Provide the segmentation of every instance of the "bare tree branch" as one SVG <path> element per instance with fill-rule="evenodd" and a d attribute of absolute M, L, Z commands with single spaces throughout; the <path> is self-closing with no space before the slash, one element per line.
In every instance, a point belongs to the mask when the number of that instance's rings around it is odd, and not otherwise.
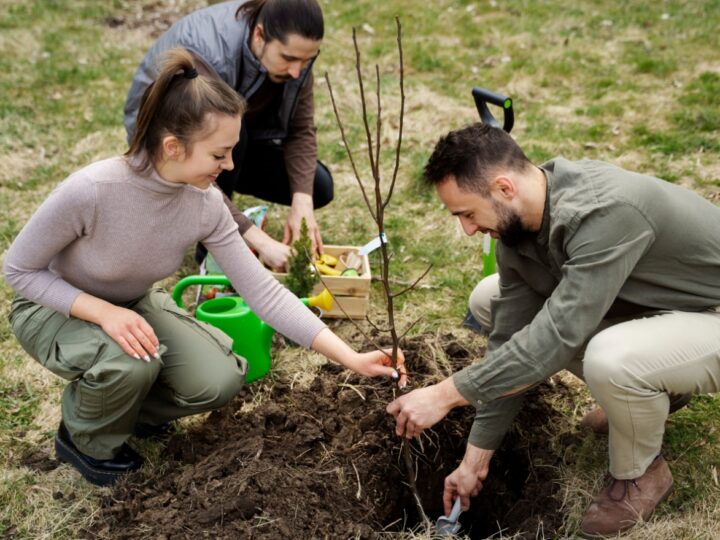
<path fill-rule="evenodd" d="M 376 135 L 376 158 L 375 158 L 378 169 L 378 182 L 379 180 L 379 167 L 380 159 L 381 137 L 382 117 L 381 94 L 380 73 L 378 64 L 375 65 L 376 77 L 376 87 L 377 91 L 376 95 L 377 103 Z"/>
<path fill-rule="evenodd" d="M 398 138 L 396 147 L 395 164 L 390 186 L 386 198 L 382 205 L 384 209 L 388 205 L 393 194 L 399 168 L 403 132 L 405 103 L 404 82 L 404 64 L 402 44 L 402 28 L 399 17 L 396 17 L 397 33 L 397 41 L 399 54 L 400 76 L 400 89 L 401 99 L 399 119 L 399 123 Z"/>
<path fill-rule="evenodd" d="M 377 222 L 376 214 L 372 206 L 366 193 L 365 188 L 359 174 L 353 158 L 352 153 L 345 134 L 344 126 L 341 120 L 334 96 L 328 73 L 325 73 L 325 78 L 329 91 L 334 112 L 336 120 L 340 130 L 342 139 L 356 179 L 361 191 L 369 211 L 375 222 Z"/>
<path fill-rule="evenodd" d="M 361 57 L 359 47 L 357 41 L 356 30 L 354 27 L 352 31 L 352 36 L 356 57 L 356 69 L 361 99 L 362 109 L 362 114 L 368 145 L 368 151 L 371 169 L 377 182 L 378 174 L 377 163 L 375 162 L 373 154 L 373 143 L 368 121 L 368 117 L 364 87 L 361 66 Z"/>
<path fill-rule="evenodd" d="M 389 330 L 387 329 L 382 329 L 375 324 L 369 317 L 367 313 L 365 318 L 367 323 L 374 329 L 378 332 L 381 333 Z"/>
<path fill-rule="evenodd" d="M 400 341 L 401 340 L 406 337 L 406 336 L 409 332 L 419 321 L 423 319 L 422 315 L 421 317 L 419 317 L 408 326 L 399 337 Z"/>
<path fill-rule="evenodd" d="M 418 283 L 428 274 L 430 270 L 433 266 L 431 263 L 426 270 L 409 286 L 397 293 L 393 293 L 393 298 L 396 298 L 406 293 L 415 288 Z"/>

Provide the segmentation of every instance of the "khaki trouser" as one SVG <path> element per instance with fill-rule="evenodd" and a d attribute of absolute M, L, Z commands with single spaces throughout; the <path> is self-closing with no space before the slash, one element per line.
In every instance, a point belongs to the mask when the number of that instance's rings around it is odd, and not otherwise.
<path fill-rule="evenodd" d="M 185 416 L 215 409 L 224 405 L 239 392 L 244 382 L 246 362 L 231 351 L 232 340 L 218 329 L 198 321 L 177 306 L 166 292 L 160 289 L 152 289 L 143 298 L 124 306 L 142 315 L 154 330 L 160 342 L 160 360 L 154 358 L 148 363 L 128 355 L 97 325 L 62 314 L 19 297 L 12 304 L 10 320 L 13 331 L 24 349 L 36 360 L 55 374 L 69 381 L 62 396 L 62 417 L 74 443 L 84 453 L 98 459 L 111 459 L 131 434 L 137 422 L 156 425 Z"/>
<path fill-rule="evenodd" d="M 660 451 L 669 407 L 668 394 L 713 393 L 720 391 L 720 307 L 700 312 L 665 311 L 648 312 L 637 318 L 604 320 L 578 356 L 566 368 L 585 380 L 593 396 L 606 412 L 609 422 L 609 442 L 610 472 L 616 479 L 633 479 L 641 476 Z M 492 329 L 490 309 L 492 297 L 499 294 L 499 282 L 497 274 L 483 279 L 472 293 L 469 301 L 471 312 L 485 329 Z"/>

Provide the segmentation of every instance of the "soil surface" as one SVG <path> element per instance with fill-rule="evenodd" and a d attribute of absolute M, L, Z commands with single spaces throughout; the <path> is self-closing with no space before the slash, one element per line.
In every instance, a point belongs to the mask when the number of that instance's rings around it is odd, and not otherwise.
<path fill-rule="evenodd" d="M 229 406 L 211 414 L 203 424 L 169 439 L 164 454 L 170 465 L 162 478 L 138 473 L 121 484 L 103 502 L 98 524 L 84 536 L 96 538 L 245 538 L 262 539 L 295 538 L 378 538 L 382 531 L 423 530 L 416 506 L 407 487 L 400 439 L 394 435 L 392 419 L 384 410 L 393 393 L 388 382 L 361 377 L 330 364 L 323 366 L 308 388 L 290 388 L 285 381 L 264 382 L 262 403 L 251 411 L 240 412 L 255 387 L 248 388 Z M 573 390 L 556 381 L 550 381 L 530 392 L 524 408 L 493 461 L 490 477 L 469 511 L 462 515 L 463 531 L 473 538 L 484 538 L 504 528 L 504 534 L 523 533 L 534 539 L 540 523 L 547 538 L 562 524 L 553 473 L 560 460 L 547 442 L 560 415 L 548 401 L 573 397 Z M 442 515 L 442 487 L 445 476 L 456 467 L 464 451 L 466 436 L 472 422 L 473 408 L 456 409 L 424 437 L 411 445 L 419 493 L 430 520 Z M 443 370 L 457 370 L 470 363 L 472 356 L 483 352 L 466 350 L 452 335 L 413 338 L 404 344 L 407 364 L 412 368 L 416 387 L 433 377 L 444 376 L 430 350 L 442 349 L 449 361 Z"/>

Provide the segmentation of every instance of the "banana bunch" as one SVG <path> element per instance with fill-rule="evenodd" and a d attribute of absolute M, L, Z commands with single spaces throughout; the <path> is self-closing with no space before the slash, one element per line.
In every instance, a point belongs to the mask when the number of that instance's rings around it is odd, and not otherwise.
<path fill-rule="evenodd" d="M 338 259 L 332 255 L 326 254 L 322 254 L 319 258 L 314 261 L 314 265 L 320 273 L 320 274 L 330 276 L 338 276 L 342 275 L 342 272 L 334 267 L 338 265 Z"/>

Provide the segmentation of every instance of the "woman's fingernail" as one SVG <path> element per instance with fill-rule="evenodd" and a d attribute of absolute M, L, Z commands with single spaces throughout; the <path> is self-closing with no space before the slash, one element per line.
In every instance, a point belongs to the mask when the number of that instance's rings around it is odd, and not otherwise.
<path fill-rule="evenodd" d="M 155 352 L 153 356 L 157 359 L 159 360 L 160 358 L 160 354 L 157 352 Z"/>
<path fill-rule="evenodd" d="M 398 379 L 399 377 L 399 375 L 397 371 L 393 371 L 391 376 L 392 376 L 393 379 Z"/>
<path fill-rule="evenodd" d="M 144 355 L 143 359 L 148 363 L 151 361 L 149 355 L 145 354 L 147 355 Z"/>
<path fill-rule="evenodd" d="M 142 358 L 136 353 L 134 353 L 133 356 L 135 359 L 139 360 Z"/>

